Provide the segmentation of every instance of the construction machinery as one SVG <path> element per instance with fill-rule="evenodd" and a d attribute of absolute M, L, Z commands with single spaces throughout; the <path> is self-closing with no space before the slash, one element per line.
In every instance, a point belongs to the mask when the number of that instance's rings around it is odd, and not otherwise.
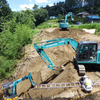
<path fill-rule="evenodd" d="M 65 29 L 69 27 L 69 23 L 67 21 L 68 16 L 70 16 L 72 21 L 73 21 L 72 14 L 72 12 L 70 12 L 64 17 L 66 18 L 61 20 L 63 21 L 59 23 L 59 27 L 63 29 Z"/>
<path fill-rule="evenodd" d="M 32 77 L 30 71 L 29 74 L 25 76 L 20 79 L 17 80 L 13 82 L 5 83 L 3 86 L 3 93 L 4 91 L 3 99 L 6 100 L 18 100 L 18 96 L 16 92 L 16 87 L 18 83 L 23 81 L 27 79 L 29 79 L 31 83 L 32 86 L 34 86 L 34 82 L 32 81 Z"/>
<path fill-rule="evenodd" d="M 44 49 L 58 46 L 63 45 L 71 45 L 72 47 L 76 52 L 76 56 L 74 58 L 78 67 L 79 76 L 80 75 L 84 75 L 85 73 L 85 68 L 84 64 L 98 64 L 99 66 L 100 62 L 100 45 L 98 45 L 98 43 L 94 41 L 83 41 L 79 42 L 79 43 L 74 40 L 75 39 L 69 38 L 57 38 L 59 39 L 48 40 L 44 42 L 34 43 L 34 46 L 36 50 L 44 62 L 46 63 L 48 68 L 52 70 L 53 70 L 55 66 L 48 56 L 47 55 L 44 50 Z"/>

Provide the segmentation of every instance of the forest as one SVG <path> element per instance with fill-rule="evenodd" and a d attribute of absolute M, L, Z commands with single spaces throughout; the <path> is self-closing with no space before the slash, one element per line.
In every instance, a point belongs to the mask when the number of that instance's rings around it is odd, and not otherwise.
<path fill-rule="evenodd" d="M 79 12 L 86 11 L 87 11 L 90 13 L 99 14 L 100 16 L 100 0 L 85 0 L 85 3 L 83 7 L 82 2 L 84 0 L 65 0 L 65 2 L 59 2 L 53 6 L 51 7 L 47 5 L 47 6 L 43 8 L 44 7 L 38 8 L 38 4 L 37 6 L 36 3 L 32 10 L 28 9 L 16 12 L 12 11 L 8 4 L 7 0 L 0 0 L 0 80 L 4 79 L 5 78 L 9 78 L 16 69 L 17 64 L 18 60 L 19 60 L 24 57 L 24 54 L 22 48 L 26 45 L 32 43 L 33 36 L 39 32 L 35 31 L 36 27 L 47 20 L 48 18 L 49 20 L 49 16 L 57 16 L 60 14 L 63 16 L 68 12 L 70 11 L 74 13 L 75 14 Z"/>
<path fill-rule="evenodd" d="M 24 46 L 32 42 L 33 35 L 35 34 L 34 30 L 36 26 L 45 21 L 46 16 L 47 18 L 48 11 L 46 9 L 42 8 L 36 9 L 36 6 L 34 6 L 33 10 L 29 10 L 29 9 L 18 12 L 14 12 L 10 9 L 9 5 L 6 0 L 0 0 L 0 79 L 9 78 L 16 68 L 17 61 L 23 57 L 24 55 L 22 51 L 23 46 Z"/>
<path fill-rule="evenodd" d="M 71 12 L 75 13 L 73 14 L 77 14 L 77 13 L 86 11 L 90 13 L 91 14 L 99 14 L 100 16 L 100 0 L 65 0 L 65 2 L 60 2 L 53 4 L 55 5 L 51 7 L 48 5 L 45 7 L 48 11 L 48 15 L 51 16 L 53 15 L 58 16 L 58 14 L 66 15 L 66 13 Z"/>

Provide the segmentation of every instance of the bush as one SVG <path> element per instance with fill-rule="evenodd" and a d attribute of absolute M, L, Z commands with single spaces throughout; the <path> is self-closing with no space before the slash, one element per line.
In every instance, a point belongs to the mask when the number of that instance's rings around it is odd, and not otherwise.
<path fill-rule="evenodd" d="M 58 22 L 61 22 L 61 19 L 65 19 L 64 16 L 63 17 L 60 13 L 58 16 Z"/>
<path fill-rule="evenodd" d="M 24 46 L 32 42 L 33 36 L 34 35 L 39 33 L 40 31 L 37 29 L 35 29 L 35 23 L 39 24 L 43 22 L 47 16 L 48 13 L 46 9 L 41 8 L 40 9 L 32 10 L 27 9 L 26 11 L 14 12 L 13 13 L 13 17 L 12 15 L 11 20 L 5 22 L 2 28 L 1 26 L 0 29 L 2 29 L 2 32 L 0 34 L 0 80 L 2 80 L 2 79 L 10 77 L 15 68 L 16 64 L 17 64 L 17 60 L 22 58 L 24 54 L 23 55 L 22 49 Z"/>
<path fill-rule="evenodd" d="M 21 51 L 22 51 L 23 46 L 24 46 L 32 42 L 33 32 L 33 30 L 29 27 L 25 25 L 17 24 L 14 31 L 12 32 L 8 27 L 8 30 L 3 31 L 1 35 L 0 33 L 1 40 L 0 41 L 0 75 L 1 79 L 10 76 L 8 75 L 12 75 L 9 73 L 13 73 L 11 71 L 13 70 L 16 65 L 16 59 L 20 59 L 23 55 Z"/>
<path fill-rule="evenodd" d="M 96 30 L 95 34 L 98 35 L 100 35 L 100 24 L 96 23 L 92 23 L 94 24 L 84 24 L 77 26 L 72 26 L 72 28 L 83 29 L 83 28 L 90 29 L 96 29 Z"/>
<path fill-rule="evenodd" d="M 36 27 L 39 29 L 43 29 L 50 28 L 58 27 L 58 23 L 57 25 L 58 19 L 53 19 L 55 20 L 49 20 L 45 22 L 44 22 Z"/>

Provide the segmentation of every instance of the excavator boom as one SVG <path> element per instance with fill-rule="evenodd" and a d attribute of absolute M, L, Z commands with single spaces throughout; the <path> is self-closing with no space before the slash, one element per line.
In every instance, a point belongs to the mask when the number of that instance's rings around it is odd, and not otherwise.
<path fill-rule="evenodd" d="M 14 80 L 12 87 L 13 87 L 12 90 L 14 96 L 16 93 L 16 88 L 17 84 L 25 80 L 29 79 L 31 83 L 32 86 L 34 86 L 34 82 L 32 81 L 32 77 L 30 71 L 29 74 L 23 77 L 22 78 L 15 81 Z"/>
<path fill-rule="evenodd" d="M 34 47 L 44 62 L 47 64 L 48 68 L 50 68 L 52 71 L 55 66 L 48 56 L 47 55 L 44 50 L 44 49 L 58 46 L 63 45 L 71 45 L 74 50 L 76 51 L 76 49 L 78 45 L 78 44 L 74 39 L 70 38 L 57 38 L 59 39 L 48 40 L 44 42 L 36 43 L 34 43 Z"/>

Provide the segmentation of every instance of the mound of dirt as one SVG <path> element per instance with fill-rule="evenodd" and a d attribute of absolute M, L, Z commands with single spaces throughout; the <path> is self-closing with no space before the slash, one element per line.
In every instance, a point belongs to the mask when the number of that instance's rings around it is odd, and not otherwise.
<path fill-rule="evenodd" d="M 32 74 L 33 79 L 35 83 L 36 84 L 45 83 L 53 83 L 70 82 L 74 82 L 78 81 L 80 77 L 78 75 L 77 71 L 74 67 L 73 62 L 73 57 L 75 54 L 75 52 L 70 45 L 67 45 L 45 49 L 45 51 L 52 61 L 56 66 L 61 66 L 65 64 L 66 64 L 65 67 L 64 71 L 59 74 L 58 76 L 54 77 L 55 76 L 55 72 L 47 68 L 47 67 L 38 54 L 34 48 L 32 43 L 32 45 L 29 45 L 24 48 L 25 55 L 24 59 L 20 62 L 17 68 L 18 68 L 14 76 L 17 78 L 15 79 L 17 79 L 23 76 L 28 74 L 28 72 L 31 72 Z M 71 96 L 73 97 L 77 95 L 78 97 L 80 92 L 81 95 L 84 95 L 80 88 L 65 88 L 59 89 L 35 90 L 32 88 L 30 88 L 31 84 L 30 84 L 29 80 L 27 80 L 22 82 L 17 86 L 17 91 L 18 95 L 22 96 L 24 98 L 34 98 L 51 97 L 53 98 L 58 97 L 64 97 L 69 98 L 69 96 Z M 93 37 L 95 36 L 95 40 L 95 41 L 100 42 L 100 36 L 97 36 L 93 35 L 94 34 L 87 34 L 85 31 L 81 30 L 68 28 L 68 30 L 60 30 L 59 28 L 55 28 L 55 29 L 44 30 L 43 29 L 39 35 L 34 37 L 33 39 L 33 43 L 35 43 L 37 41 L 42 42 L 46 40 L 48 40 L 60 38 L 65 38 L 69 37 L 75 39 L 77 42 L 85 40 L 94 40 L 94 38 Z M 86 76 L 87 75 L 94 80 L 96 79 L 100 79 L 95 73 L 96 72 L 86 72 Z M 97 90 L 97 88 L 94 89 Z M 97 72 L 99 73 L 98 70 Z"/>

